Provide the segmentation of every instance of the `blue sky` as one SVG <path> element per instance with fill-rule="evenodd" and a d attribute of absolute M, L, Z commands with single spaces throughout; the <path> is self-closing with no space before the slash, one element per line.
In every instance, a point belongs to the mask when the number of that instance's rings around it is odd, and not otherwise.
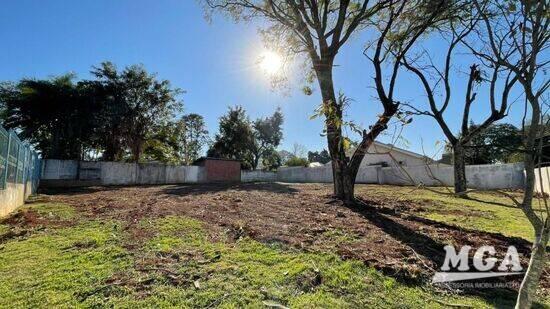
<path fill-rule="evenodd" d="M 2 43 L 0 54 L 0 80 L 17 80 L 24 77 L 44 78 L 73 71 L 80 78 L 87 78 L 92 65 L 108 60 L 121 67 L 141 62 L 149 71 L 158 73 L 159 78 L 170 80 L 173 85 L 187 91 L 182 96 L 186 113 L 198 113 L 204 116 L 211 134 L 216 132 L 218 119 L 230 105 L 242 104 L 252 118 L 268 115 L 280 106 L 285 116 L 284 139 L 281 149 L 290 149 L 294 143 L 304 144 L 308 150 L 320 150 L 326 146 L 326 139 L 321 136 L 322 120 L 308 120 L 320 100 L 319 91 L 308 97 L 299 91 L 301 85 L 294 85 L 289 94 L 272 91 L 268 81 L 255 64 L 263 46 L 254 24 L 236 24 L 222 16 L 215 16 L 211 24 L 205 20 L 200 6 L 195 0 L 78 0 L 3 0 L 0 15 L 0 36 Z M 348 113 L 355 122 L 367 126 L 372 123 L 380 109 L 372 87 L 373 68 L 362 53 L 365 37 L 358 35 L 341 52 L 336 60 L 335 75 L 336 88 L 354 100 Z M 403 130 L 403 137 L 409 145 L 399 145 L 410 150 L 431 155 L 436 151 L 436 141 L 444 141 L 441 130 L 431 118 L 415 117 L 414 122 Z M 397 97 L 421 105 L 424 99 L 418 83 L 405 74 L 401 77 Z M 447 113 L 453 128 L 458 128 L 461 117 L 462 94 L 456 100 Z M 481 93 L 472 113 L 474 122 L 487 114 L 483 100 L 487 96 Z M 517 103 L 510 118 L 505 121 L 517 124 L 521 117 L 521 106 Z M 453 84 L 458 94 L 464 87 L 466 76 L 462 73 Z M 437 51 L 442 47 L 436 39 L 424 42 L 428 49 Z M 291 72 L 291 80 L 299 80 L 299 72 Z M 381 136 L 380 141 L 391 142 L 390 136 Z M 458 64 L 469 64 L 465 57 Z"/>

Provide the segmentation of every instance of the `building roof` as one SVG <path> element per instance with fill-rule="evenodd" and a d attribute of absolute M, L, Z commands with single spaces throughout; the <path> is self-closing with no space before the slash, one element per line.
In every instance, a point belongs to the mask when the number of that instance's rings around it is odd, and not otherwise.
<path fill-rule="evenodd" d="M 368 150 L 366 154 L 384 154 L 391 151 L 396 152 L 402 153 L 402 154 L 425 160 L 429 163 L 433 162 L 433 160 L 426 156 L 407 150 L 395 146 L 395 145 L 383 143 L 381 142 L 375 141 Z M 355 148 L 348 149 L 347 155 L 352 155 Z M 377 151 L 376 147 L 384 148 L 384 150 Z M 330 161 L 324 165 L 330 165 L 331 163 Z"/>
<path fill-rule="evenodd" d="M 374 141 L 373 145 L 372 144 L 369 148 L 368 153 L 376 154 L 377 153 L 375 148 L 378 147 L 386 148 L 387 150 L 380 153 L 388 152 L 386 151 L 389 150 L 402 153 L 411 156 L 422 159 L 430 159 L 429 157 L 407 150 L 397 147 L 395 145 L 383 143 L 382 142 Z M 371 152 L 371 149 L 372 151 L 374 146 L 374 148 L 375 152 Z"/>

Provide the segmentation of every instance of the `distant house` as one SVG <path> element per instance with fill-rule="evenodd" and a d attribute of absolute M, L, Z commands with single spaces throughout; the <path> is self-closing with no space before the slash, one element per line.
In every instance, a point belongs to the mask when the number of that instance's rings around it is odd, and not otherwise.
<path fill-rule="evenodd" d="M 308 167 L 321 167 L 325 165 L 319 162 L 310 162 L 308 165 Z"/>
<path fill-rule="evenodd" d="M 375 166 L 391 167 L 392 166 L 419 166 L 434 162 L 430 158 L 420 154 L 397 147 L 396 146 L 375 141 L 371 146 L 363 159 L 360 167 Z M 354 149 L 350 149 L 348 152 L 348 157 L 353 154 Z M 327 162 L 326 166 L 330 166 L 331 162 Z"/>

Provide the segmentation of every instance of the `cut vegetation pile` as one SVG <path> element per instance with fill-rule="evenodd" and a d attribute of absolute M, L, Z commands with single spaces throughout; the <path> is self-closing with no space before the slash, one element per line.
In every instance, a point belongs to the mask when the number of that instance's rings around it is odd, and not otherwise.
<path fill-rule="evenodd" d="M 473 196 L 498 205 L 469 200 L 462 208 L 457 206 L 462 200 L 438 195 L 426 190 L 379 186 L 358 186 L 358 196 L 369 197 L 355 208 L 347 208 L 329 198 L 330 185 L 310 184 L 292 185 L 274 184 L 170 186 L 80 189 L 69 192 L 49 192 L 0 223 L 0 306 L 98 306 L 113 305 L 125 307 L 143 306 L 232 307 L 252 306 L 283 307 L 408 307 L 466 305 L 477 307 L 513 306 L 515 294 L 511 291 L 493 290 L 461 293 L 435 288 L 427 284 L 434 270 L 440 267 L 444 257 L 443 246 L 447 244 L 472 246 L 493 245 L 503 255 L 509 245 L 515 245 L 523 256 L 522 263 L 526 265 L 529 249 L 528 232 L 511 226 L 522 226 L 519 214 L 509 226 L 502 222 L 500 231 L 491 225 L 487 232 L 475 228 L 491 216 L 498 220 L 500 212 L 520 212 L 491 195 Z M 539 294 L 542 302 L 548 304 L 548 269 Z M 472 218 L 468 222 L 462 216 Z"/>

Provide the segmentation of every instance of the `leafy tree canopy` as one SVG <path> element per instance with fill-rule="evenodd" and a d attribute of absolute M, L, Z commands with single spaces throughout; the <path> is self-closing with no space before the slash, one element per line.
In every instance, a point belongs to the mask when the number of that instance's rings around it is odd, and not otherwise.
<path fill-rule="evenodd" d="M 120 71 L 110 62 L 105 62 L 91 71 L 95 79 L 75 82 L 75 75 L 69 74 L 43 80 L 23 79 L 18 82 L 5 82 L 0 84 L 0 106 L 4 107 L 3 126 L 18 130 L 20 135 L 31 142 L 44 158 L 75 159 L 87 159 L 101 157 L 109 161 L 126 160 L 139 161 L 146 147 L 158 148 L 148 150 L 148 158 L 160 158 L 168 161 L 175 160 L 168 154 L 162 154 L 159 143 L 164 143 L 161 148 L 169 146 L 169 127 L 175 112 L 182 108 L 182 103 L 176 99 L 181 90 L 172 87 L 167 80 L 158 80 L 154 74 L 150 74 L 141 66 L 130 66 Z"/>
<path fill-rule="evenodd" d="M 251 169 L 253 166 L 253 158 L 250 150 L 254 147 L 254 136 L 250 120 L 245 111 L 240 105 L 235 107 L 230 107 L 227 113 L 220 118 L 219 125 L 219 132 L 215 135 L 215 140 L 212 146 L 208 151 L 207 155 L 210 157 L 216 157 L 240 160 L 244 169 Z"/>
<path fill-rule="evenodd" d="M 321 150 L 323 151 L 309 151 L 308 154 L 308 158 L 309 162 L 318 162 L 324 164 L 325 164 L 331 161 L 330 155 L 326 149 Z"/>
<path fill-rule="evenodd" d="M 521 132 L 514 125 L 504 123 L 492 125 L 473 138 L 467 147 L 466 158 L 469 164 L 484 164 L 505 163 L 509 163 L 515 153 L 521 152 L 522 140 Z"/>
<path fill-rule="evenodd" d="M 244 169 L 256 169 L 263 158 L 267 164 L 266 168 L 271 168 L 280 163 L 280 158 L 274 154 L 276 148 L 280 143 L 283 137 L 282 130 L 283 116 L 280 110 L 276 110 L 272 116 L 258 119 L 252 122 L 246 114 L 246 111 L 240 106 L 230 107 L 228 112 L 220 118 L 219 134 L 216 134 L 215 140 L 207 155 L 213 157 L 227 158 L 240 160 Z"/>
<path fill-rule="evenodd" d="M 305 158 L 297 157 L 291 157 L 286 163 L 286 165 L 291 167 L 296 166 L 301 166 L 306 167 L 309 165 L 309 161 Z"/>
<path fill-rule="evenodd" d="M 277 109 L 272 116 L 258 119 L 253 123 L 254 146 L 251 150 L 253 157 L 253 167 L 257 168 L 261 158 L 264 157 L 271 157 L 271 160 L 275 158 L 274 152 L 279 145 L 283 138 L 282 125 L 284 120 L 283 115 L 280 109 Z"/>

